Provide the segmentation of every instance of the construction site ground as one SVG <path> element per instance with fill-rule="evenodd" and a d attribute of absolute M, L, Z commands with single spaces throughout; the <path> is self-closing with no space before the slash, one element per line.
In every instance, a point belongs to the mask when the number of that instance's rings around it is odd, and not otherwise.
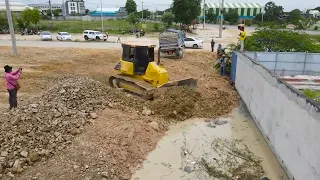
<path fill-rule="evenodd" d="M 214 119 L 222 116 L 227 117 L 239 104 L 239 96 L 227 77 L 221 77 L 213 67 L 215 60 L 215 53 L 199 51 L 200 52 L 187 52 L 184 58 L 180 60 L 163 59 L 162 62 L 168 71 L 171 80 L 176 80 L 191 77 L 198 79 L 197 94 L 191 94 L 190 100 L 186 97 L 175 98 L 179 91 L 171 93 L 171 99 L 177 100 L 178 102 L 171 102 L 164 97 L 151 107 L 160 108 L 171 112 L 158 112 L 157 109 L 152 109 L 152 113 L 143 114 L 144 108 L 151 109 L 147 104 L 143 106 L 128 102 L 133 95 L 124 93 L 119 95 L 123 99 L 110 105 L 98 113 L 98 117 L 92 118 L 89 125 L 85 126 L 81 134 L 75 136 L 71 144 L 47 159 L 42 160 L 25 169 L 21 174 L 10 175 L 14 179 L 28 180 L 33 179 L 50 179 L 54 180 L 63 179 L 85 180 L 98 179 L 129 179 L 143 163 L 149 153 L 155 149 L 159 141 L 166 133 L 170 126 L 176 122 L 190 118 L 205 118 Z M 100 50 L 65 48 L 41 48 L 19 47 L 19 56 L 13 56 L 10 52 L 10 47 L 0 47 L 0 58 L 1 66 L 8 64 L 16 68 L 24 68 L 20 81 L 21 89 L 18 94 L 19 106 L 24 104 L 44 91 L 62 76 L 69 75 L 80 77 L 89 77 L 106 84 L 108 77 L 114 73 L 113 67 L 120 58 L 121 53 L 120 49 L 108 49 Z M 198 110 L 189 115 L 171 117 L 172 113 L 177 115 L 174 109 L 179 101 L 192 104 L 195 100 L 199 102 Z M 6 114 L 8 106 L 8 94 L 4 84 L 0 90 L 0 109 Z M 8 174 L 2 174 L 2 178 L 6 179 Z M 165 105 L 173 107 L 171 109 L 164 107 Z M 6 83 L 2 79 L 2 84 Z M 137 98 L 136 102 L 141 102 Z M 116 108 L 120 106 L 126 108 Z M 276 174 L 282 174 L 282 171 Z"/>

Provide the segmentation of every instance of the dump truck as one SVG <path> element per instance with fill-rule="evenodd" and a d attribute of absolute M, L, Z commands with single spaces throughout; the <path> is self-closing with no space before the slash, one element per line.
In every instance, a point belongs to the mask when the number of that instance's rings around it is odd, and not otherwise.
<path fill-rule="evenodd" d="M 183 58 L 184 54 L 185 45 L 184 42 L 184 34 L 182 31 L 174 29 L 168 29 L 159 34 L 159 45 L 160 53 L 161 57 L 168 57 Z"/>

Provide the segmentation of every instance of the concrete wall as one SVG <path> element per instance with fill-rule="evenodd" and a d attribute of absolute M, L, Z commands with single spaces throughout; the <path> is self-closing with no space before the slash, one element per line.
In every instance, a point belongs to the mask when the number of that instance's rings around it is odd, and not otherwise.
<path fill-rule="evenodd" d="M 320 53 L 310 53 L 290 52 L 245 52 L 246 55 L 257 61 L 261 64 L 263 65 L 270 70 L 281 76 L 302 75 L 315 75 L 320 76 Z"/>
<path fill-rule="evenodd" d="M 257 62 L 241 54 L 236 53 L 237 62 L 235 76 L 235 84 L 236 88 L 246 105 L 256 124 L 264 136 L 270 147 L 287 173 L 290 179 L 301 180 L 320 180 L 320 107 L 313 101 L 304 97 L 304 95 L 280 79 L 275 75 Z"/>

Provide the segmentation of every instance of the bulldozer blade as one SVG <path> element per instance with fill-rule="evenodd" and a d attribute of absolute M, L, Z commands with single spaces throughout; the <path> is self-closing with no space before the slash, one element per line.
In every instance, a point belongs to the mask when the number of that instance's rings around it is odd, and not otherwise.
<path fill-rule="evenodd" d="M 161 87 L 165 87 L 180 86 L 188 86 L 194 88 L 198 87 L 197 86 L 197 80 L 192 78 L 186 78 L 188 79 L 184 79 L 175 81 L 171 81 L 161 86 Z"/>

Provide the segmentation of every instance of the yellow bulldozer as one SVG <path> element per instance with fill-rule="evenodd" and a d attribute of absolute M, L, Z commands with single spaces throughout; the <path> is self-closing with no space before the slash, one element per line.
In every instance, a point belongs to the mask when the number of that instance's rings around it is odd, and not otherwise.
<path fill-rule="evenodd" d="M 128 91 L 138 95 L 146 99 L 153 99 L 154 93 L 156 89 L 164 87 L 177 86 L 189 86 L 194 88 L 197 87 L 197 80 L 190 78 L 183 79 L 176 81 L 169 81 L 169 76 L 167 71 L 161 63 L 160 60 L 160 49 L 158 49 L 158 58 L 157 62 L 154 61 L 155 49 L 155 45 L 133 42 L 129 43 L 123 43 L 122 46 L 123 51 L 121 60 L 116 64 L 114 68 L 118 73 L 114 75 L 109 78 L 109 83 L 111 87 L 117 88 L 121 88 Z"/>

